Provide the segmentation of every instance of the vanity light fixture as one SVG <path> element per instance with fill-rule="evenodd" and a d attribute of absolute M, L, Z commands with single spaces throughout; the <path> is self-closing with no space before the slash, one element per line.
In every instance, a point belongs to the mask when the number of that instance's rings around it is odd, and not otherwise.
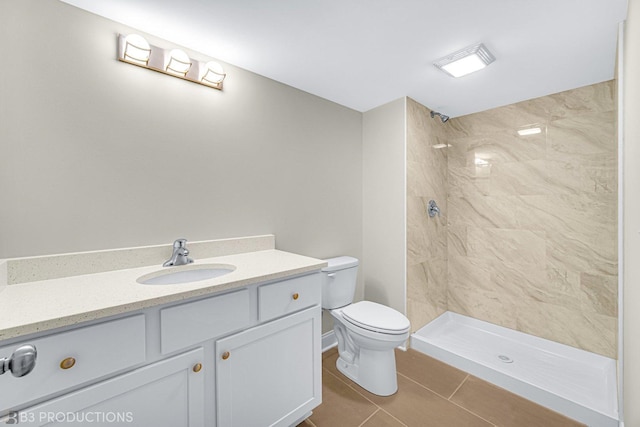
<path fill-rule="evenodd" d="M 539 127 L 531 127 L 533 128 L 521 129 L 516 132 L 521 136 L 524 136 L 533 135 L 541 133 L 541 128 Z"/>
<path fill-rule="evenodd" d="M 480 43 L 455 52 L 434 62 L 435 66 L 453 77 L 461 77 L 479 70 L 494 62 L 495 58 L 482 43 Z"/>
<path fill-rule="evenodd" d="M 222 90 L 224 80 L 226 76 L 220 64 L 212 61 L 205 63 L 192 59 L 183 51 L 179 49 L 170 50 L 150 45 L 142 36 L 135 34 L 126 35 L 118 35 L 118 58 L 121 62 L 125 62 L 165 74 L 217 89 Z"/>

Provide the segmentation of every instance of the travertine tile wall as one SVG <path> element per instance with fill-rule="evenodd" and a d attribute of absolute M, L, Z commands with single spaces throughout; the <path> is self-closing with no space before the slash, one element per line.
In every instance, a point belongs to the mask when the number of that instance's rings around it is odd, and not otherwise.
<path fill-rule="evenodd" d="M 416 242 L 416 249 L 408 251 L 415 267 L 423 259 L 444 259 L 443 246 L 448 248 L 447 306 L 449 310 L 604 355 L 616 358 L 617 314 L 617 146 L 615 134 L 614 82 L 605 82 L 454 119 L 447 124 L 448 152 L 448 202 L 444 210 L 448 220 L 448 241 L 446 246 L 439 242 L 429 252 Z M 542 133 L 518 137 L 517 129 L 541 127 Z M 429 174 L 424 197 L 432 194 L 433 177 Z M 409 302 L 423 296 L 409 286 Z M 435 304 L 439 309 L 444 296 L 438 294 Z M 432 314 L 434 309 L 429 307 L 423 312 Z M 411 202 L 408 217 L 412 218 Z"/>
<path fill-rule="evenodd" d="M 406 109 L 407 189 L 407 310 L 414 332 L 447 310 L 447 149 L 432 147 L 438 144 L 446 144 L 445 125 L 429 116 L 430 110 L 407 97 Z M 427 203 L 432 199 L 436 201 L 442 212 L 440 217 L 429 218 L 426 213 Z"/>

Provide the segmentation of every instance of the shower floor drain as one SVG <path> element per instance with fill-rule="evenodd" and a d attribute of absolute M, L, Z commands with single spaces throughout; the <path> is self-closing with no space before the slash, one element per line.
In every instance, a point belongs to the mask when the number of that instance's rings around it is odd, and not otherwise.
<path fill-rule="evenodd" d="M 513 359 L 508 356 L 504 355 L 497 355 L 498 359 L 504 363 L 513 363 L 514 361 Z"/>

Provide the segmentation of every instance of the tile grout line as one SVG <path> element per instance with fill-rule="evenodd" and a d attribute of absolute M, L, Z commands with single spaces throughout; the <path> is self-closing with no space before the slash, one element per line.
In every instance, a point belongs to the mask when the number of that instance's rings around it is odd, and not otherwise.
<path fill-rule="evenodd" d="M 350 384 L 344 381 L 337 375 L 325 368 L 322 369 L 329 374 L 336 378 L 340 381 L 347 386 L 371 403 L 377 408 L 376 411 L 367 418 L 363 423 L 363 424 L 367 421 L 372 417 L 379 411 L 383 412 L 388 415 L 399 423 L 404 427 L 408 427 L 407 425 L 371 400 L 367 397 L 360 393 L 361 392 Z M 363 426 L 361 424 L 359 427 Z"/>
<path fill-rule="evenodd" d="M 451 403 L 472 415 L 486 422 L 491 426 L 496 427 L 496 425 L 455 402 L 451 401 L 446 397 L 432 390 L 408 376 L 399 372 L 395 372 L 399 375 L 414 383 L 420 387 L 425 389 L 439 397 Z M 396 420 L 404 425 L 402 422 L 375 403 L 350 384 L 345 381 L 337 375 L 323 367 L 323 371 L 337 379 L 357 393 L 377 408 L 371 416 L 367 420 L 379 410 L 381 410 L 389 415 Z M 470 374 L 469 373 L 452 394 L 451 397 L 464 383 L 469 378 Z"/>
<path fill-rule="evenodd" d="M 473 412 L 467 408 L 453 401 L 449 400 L 449 402 L 458 407 L 462 409 L 472 415 L 484 421 L 490 425 L 490 426 L 497 427 L 497 425 L 492 422 Z"/>
<path fill-rule="evenodd" d="M 397 418 L 391 414 L 387 411 L 382 408 L 379 410 L 383 412 L 395 420 L 403 426 L 405 427 L 409 427 L 407 425 Z"/>
<path fill-rule="evenodd" d="M 344 381 L 338 376 L 331 372 L 325 368 L 323 368 L 324 371 L 336 378 L 348 387 L 350 388 L 358 394 L 376 407 L 376 408 L 380 409 L 380 406 L 375 403 L 376 402 L 371 401 L 368 397 L 364 395 L 357 389 L 350 384 Z"/>
<path fill-rule="evenodd" d="M 376 406 L 377 409 L 361 423 L 360 423 L 358 427 L 361 427 L 368 421 L 377 413 L 380 411 L 380 408 Z"/>
<path fill-rule="evenodd" d="M 437 396 L 451 403 L 467 412 L 472 415 L 486 422 L 492 426 L 496 427 L 496 425 L 468 409 L 455 402 L 450 400 L 444 396 L 432 390 L 420 383 L 405 375 L 398 372 L 398 375 L 400 375 L 419 386 L 433 393 Z M 452 397 L 455 393 L 466 380 L 470 376 L 468 373 L 467 376 L 456 390 L 451 396 Z"/>
<path fill-rule="evenodd" d="M 448 400 L 449 400 L 455 395 L 458 390 L 462 387 L 469 377 L 469 374 L 467 374 L 465 378 L 463 380 L 458 386 L 451 394 L 447 399 Z"/>
<path fill-rule="evenodd" d="M 424 385 L 410 377 L 399 372 L 398 371 L 398 375 L 401 376 L 417 385 L 424 389 L 425 389 L 438 396 L 446 400 L 448 400 L 448 398 Z"/>
<path fill-rule="evenodd" d="M 478 418 L 486 422 L 492 426 L 497 427 L 496 424 L 475 413 L 469 409 L 456 402 L 450 399 L 455 395 L 455 394 L 470 377 L 472 375 L 468 374 L 467 375 L 460 385 L 458 387 L 447 400 L 451 403 Z"/>

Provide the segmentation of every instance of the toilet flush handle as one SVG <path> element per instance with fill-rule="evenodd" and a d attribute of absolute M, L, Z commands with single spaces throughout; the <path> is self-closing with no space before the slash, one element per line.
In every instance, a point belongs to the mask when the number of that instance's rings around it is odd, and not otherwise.
<path fill-rule="evenodd" d="M 332 278 L 334 277 L 336 273 L 328 273 L 327 276 Z"/>

